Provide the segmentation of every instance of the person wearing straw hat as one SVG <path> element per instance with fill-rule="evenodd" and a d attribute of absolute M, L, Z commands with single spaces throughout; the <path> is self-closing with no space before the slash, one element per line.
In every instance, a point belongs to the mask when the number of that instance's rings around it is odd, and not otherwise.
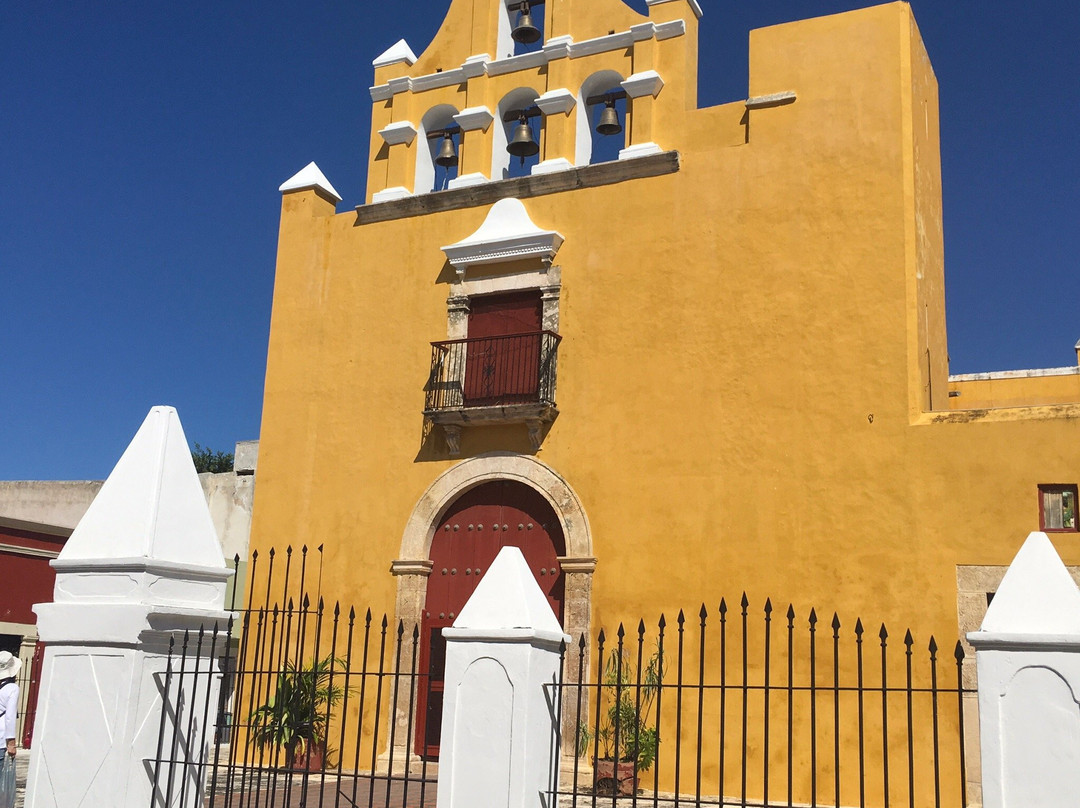
<path fill-rule="evenodd" d="M 22 664 L 19 658 L 4 650 L 0 655 L 0 736 L 6 740 L 6 751 L 0 760 L 0 808 L 10 808 L 14 805 L 15 791 L 16 722 L 19 699 L 19 689 L 16 678 Z"/>
<path fill-rule="evenodd" d="M 0 728 L 3 732 L 2 736 L 6 741 L 6 750 L 8 755 L 14 757 L 16 753 L 16 721 L 19 696 L 19 689 L 16 678 L 22 664 L 19 657 L 3 650 L 0 654 Z"/>

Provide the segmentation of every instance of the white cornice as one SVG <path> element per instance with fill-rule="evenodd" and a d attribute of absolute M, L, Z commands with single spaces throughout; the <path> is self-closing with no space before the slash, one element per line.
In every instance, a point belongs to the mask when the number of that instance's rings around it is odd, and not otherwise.
<path fill-rule="evenodd" d="M 536 99 L 535 103 L 545 115 L 558 114 L 568 114 L 576 104 L 575 94 L 564 88 L 547 91 Z"/>
<path fill-rule="evenodd" d="M 494 203 L 480 229 L 461 241 L 441 248 L 459 275 L 463 275 L 469 266 L 535 257 L 551 261 L 563 242 L 563 236 L 559 232 L 540 229 L 532 221 L 523 203 L 515 198 L 506 198 Z"/>
<path fill-rule="evenodd" d="M 378 132 L 388 145 L 410 144 L 414 140 L 417 134 L 417 129 L 410 121 L 399 121 L 388 125 Z"/>
<path fill-rule="evenodd" d="M 458 124 L 463 131 L 470 131 L 477 130 L 486 131 L 495 117 L 487 106 L 479 106 L 465 109 L 453 116 L 454 121 Z"/>
<path fill-rule="evenodd" d="M 540 51 L 493 61 L 487 53 L 471 56 L 457 69 L 415 77 L 404 76 L 392 79 L 384 84 L 370 87 L 369 92 L 373 102 L 390 100 L 393 96 L 405 92 L 419 92 L 458 84 L 481 75 L 498 76 L 518 71 L 538 68 L 562 58 L 580 58 L 627 48 L 637 42 L 655 39 L 661 41 L 686 34 L 686 21 L 680 19 L 662 23 L 647 22 L 632 26 L 628 31 L 576 42 L 569 36 L 556 37 L 548 41 Z M 688 0 L 699 14 L 700 10 L 694 0 Z"/>
<path fill-rule="evenodd" d="M 464 67 L 458 69 L 431 74 L 411 79 L 410 88 L 414 91 L 421 91 L 460 84 L 466 81 L 469 77 Z"/>
<path fill-rule="evenodd" d="M 630 30 L 574 43 L 569 46 L 570 58 L 577 58 L 622 49 L 632 46 L 636 40 L 634 35 Z"/>
<path fill-rule="evenodd" d="M 656 97 L 664 86 L 664 82 L 660 75 L 654 70 L 647 70 L 632 75 L 622 82 L 621 86 L 630 98 L 639 98 L 647 96 Z"/>
<path fill-rule="evenodd" d="M 502 75 L 520 70 L 535 68 L 545 65 L 549 62 L 549 54 L 541 50 L 532 53 L 528 53 L 486 63 L 486 73 L 490 76 Z"/>

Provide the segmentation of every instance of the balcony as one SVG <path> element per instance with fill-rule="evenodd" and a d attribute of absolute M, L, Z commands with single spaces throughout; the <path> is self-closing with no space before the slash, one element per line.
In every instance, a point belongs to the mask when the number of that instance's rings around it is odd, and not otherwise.
<path fill-rule="evenodd" d="M 467 425 L 526 424 L 534 449 L 539 448 L 544 425 L 552 422 L 558 413 L 555 403 L 556 359 L 561 336 L 549 330 L 515 335 L 473 338 L 433 342 L 431 368 L 427 385 L 424 415 L 433 422 L 443 425 L 451 455 L 459 454 L 461 428 Z"/>

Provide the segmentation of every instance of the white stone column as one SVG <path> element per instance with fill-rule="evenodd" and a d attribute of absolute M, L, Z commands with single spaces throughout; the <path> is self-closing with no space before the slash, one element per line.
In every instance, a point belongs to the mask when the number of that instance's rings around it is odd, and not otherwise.
<path fill-rule="evenodd" d="M 147 807 L 151 801 L 170 639 L 175 640 L 178 657 L 185 630 L 191 631 L 183 682 L 176 658 L 165 722 L 164 757 L 174 755 L 198 761 L 208 748 L 208 730 L 217 719 L 217 677 L 208 675 L 214 662 L 210 653 L 212 630 L 218 626 L 217 656 L 223 656 L 228 613 L 223 611 L 226 585 L 229 575 L 176 410 L 168 407 L 153 408 L 56 560 L 51 562 L 57 573 L 53 603 L 35 605 L 40 639 L 47 643 L 26 798 L 26 808 L 75 808 L 81 806 Z M 173 768 L 173 786 L 168 808 L 202 806 L 204 797 L 196 769 Z M 198 628 L 205 627 L 203 659 L 195 661 Z M 162 766 L 162 798 L 153 804 L 164 806 L 168 765 Z"/>
<path fill-rule="evenodd" d="M 983 796 L 983 808 L 1026 808 L 1076 805 L 1080 797 L 1080 592 L 1045 533 L 1032 533 L 1008 570 L 988 610 L 980 631 L 968 633 L 968 641 L 976 648 L 981 729 Z"/>
<path fill-rule="evenodd" d="M 559 729 L 556 686 L 558 682 L 561 645 L 569 642 L 518 548 L 503 548 L 450 629 L 445 629 L 446 647 L 445 687 L 440 746 L 440 770 L 437 795 L 439 808 L 473 808 L 484 805 L 512 808 L 539 808 L 551 805 L 550 795 L 558 789 Z"/>

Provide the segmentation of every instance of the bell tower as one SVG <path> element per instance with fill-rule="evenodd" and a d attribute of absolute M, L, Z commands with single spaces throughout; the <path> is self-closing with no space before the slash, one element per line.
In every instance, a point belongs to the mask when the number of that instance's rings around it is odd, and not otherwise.
<path fill-rule="evenodd" d="M 514 178 L 558 172 L 610 159 L 627 160 L 677 148 L 682 119 L 696 104 L 697 31 L 701 10 L 696 0 L 648 0 L 648 17 L 638 14 L 619 0 L 453 0 L 439 32 L 419 57 L 404 38 L 374 60 L 373 108 L 368 177 L 367 202 L 376 203 Z"/>

